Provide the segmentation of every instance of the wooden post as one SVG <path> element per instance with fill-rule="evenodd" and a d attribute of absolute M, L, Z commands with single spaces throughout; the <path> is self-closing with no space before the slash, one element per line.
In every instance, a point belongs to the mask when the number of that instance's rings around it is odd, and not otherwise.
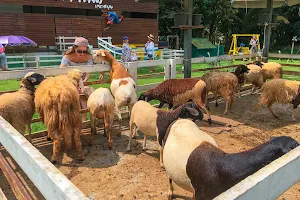
<path fill-rule="evenodd" d="M 271 26 L 272 25 L 268 24 L 266 28 L 266 35 L 264 36 L 265 38 L 264 42 L 263 55 L 263 61 L 266 62 L 268 61 L 268 56 L 270 45 L 271 30 Z M 273 0 L 268 0 L 267 3 L 267 8 L 269 11 L 269 19 L 267 23 L 271 23 L 272 23 L 273 7 Z"/>
<path fill-rule="evenodd" d="M 165 75 L 164 76 L 164 80 L 170 79 L 171 75 L 171 63 L 170 59 L 164 61 L 166 61 L 166 63 L 164 67 L 164 71 Z"/>
<path fill-rule="evenodd" d="M 176 78 L 176 71 L 177 73 L 176 68 L 176 60 L 175 59 L 171 59 L 169 60 L 170 64 L 170 77 L 171 79 Z"/>
<path fill-rule="evenodd" d="M 191 65 L 192 49 L 192 29 L 189 28 L 184 30 L 184 64 L 183 62 L 184 68 L 184 78 L 190 78 L 191 76 L 191 69 L 192 63 Z M 188 12 L 188 26 L 192 26 L 192 22 L 193 4 L 193 0 L 185 0 L 184 3 L 184 10 L 187 14 Z"/>
<path fill-rule="evenodd" d="M 138 84 L 137 81 L 138 81 L 137 70 L 138 67 L 137 62 L 129 62 L 131 63 L 126 63 L 127 66 L 125 67 L 129 70 L 128 71 L 132 78 L 135 82 L 137 84 Z M 137 87 L 135 89 L 137 92 Z"/>

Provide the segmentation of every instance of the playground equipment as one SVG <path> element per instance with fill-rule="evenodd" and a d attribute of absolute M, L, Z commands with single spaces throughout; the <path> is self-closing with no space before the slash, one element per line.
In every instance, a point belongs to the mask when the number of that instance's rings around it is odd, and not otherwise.
<path fill-rule="evenodd" d="M 259 42 L 259 41 L 260 34 L 232 34 L 232 40 L 229 52 L 228 54 L 231 55 L 238 55 L 238 50 L 237 52 L 238 46 L 237 42 L 238 38 L 239 37 L 251 37 L 255 35 L 258 41 Z M 245 54 L 250 54 L 250 48 L 248 47 L 242 47 L 242 53 Z M 260 51 L 260 43 L 259 43 L 258 44 L 258 51 Z"/>

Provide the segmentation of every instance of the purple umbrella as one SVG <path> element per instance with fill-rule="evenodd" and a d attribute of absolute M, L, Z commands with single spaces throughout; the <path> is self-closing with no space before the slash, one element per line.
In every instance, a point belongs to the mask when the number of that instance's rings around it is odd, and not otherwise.
<path fill-rule="evenodd" d="M 24 36 L 17 36 L 11 35 L 9 36 L 0 36 L 0 44 L 12 46 L 22 46 L 20 45 L 29 46 L 37 46 L 37 44 L 35 42 L 28 38 Z"/>

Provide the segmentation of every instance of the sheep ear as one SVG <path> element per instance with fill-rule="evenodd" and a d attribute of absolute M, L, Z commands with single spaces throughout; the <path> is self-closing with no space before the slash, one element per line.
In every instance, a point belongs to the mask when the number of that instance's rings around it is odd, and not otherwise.
<path fill-rule="evenodd" d="M 102 49 L 101 54 L 101 56 L 105 57 L 106 56 L 104 51 Z"/>
<path fill-rule="evenodd" d="M 199 116 L 199 113 L 196 109 L 187 107 L 186 109 L 194 116 Z"/>

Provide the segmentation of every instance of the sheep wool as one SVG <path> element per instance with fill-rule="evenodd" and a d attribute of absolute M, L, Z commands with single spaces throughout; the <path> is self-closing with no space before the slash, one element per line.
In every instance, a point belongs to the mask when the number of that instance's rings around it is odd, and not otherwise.
<path fill-rule="evenodd" d="M 87 102 L 87 106 L 90 111 L 91 115 L 91 144 L 95 143 L 94 142 L 94 136 L 96 133 L 96 129 L 95 118 L 102 119 L 103 117 L 104 121 L 104 135 L 105 137 L 108 132 L 109 139 L 108 140 L 108 144 L 109 148 L 112 148 L 112 127 L 114 119 L 114 99 L 109 89 L 105 88 L 98 88 L 90 95 Z"/>
<path fill-rule="evenodd" d="M 11 93 L 7 93 L 0 95 L 0 115 L 16 129 L 20 133 L 24 135 L 26 130 L 26 126 L 28 127 L 29 137 L 29 141 L 31 141 L 31 126 L 30 128 L 32 118 L 35 111 L 34 99 L 35 91 L 35 85 L 39 84 L 44 80 L 44 76 L 33 72 L 29 72 L 21 80 L 20 88 L 18 91 Z"/>
<path fill-rule="evenodd" d="M 42 82 L 36 91 L 35 101 L 35 105 L 39 115 L 42 119 L 47 128 L 48 132 L 48 136 L 54 141 L 53 149 L 53 153 L 51 161 L 56 163 L 60 149 L 61 139 L 64 139 L 65 149 L 72 149 L 72 141 L 74 138 L 75 145 L 78 152 L 78 158 L 83 160 L 82 146 L 80 138 L 81 124 L 79 94 L 77 88 L 75 88 L 79 86 L 79 82 L 73 80 L 77 80 L 80 73 L 72 71 L 65 75 L 60 75 L 55 77 L 49 78 Z"/>
<path fill-rule="evenodd" d="M 226 108 L 224 112 L 225 115 L 231 107 L 233 103 L 235 96 L 236 93 L 238 89 L 238 80 L 237 76 L 229 72 L 209 72 L 205 74 L 200 78 L 206 83 L 207 89 L 207 95 L 208 97 L 208 92 L 212 92 L 214 94 L 216 101 L 216 106 L 218 106 L 217 99 L 217 95 L 220 94 L 226 101 Z M 206 98 L 206 102 L 207 104 L 207 100 Z"/>
<path fill-rule="evenodd" d="M 265 83 L 262 87 L 261 95 L 259 99 L 259 101 L 255 109 L 256 112 L 262 105 L 267 105 L 270 111 L 276 119 L 278 116 L 275 115 L 271 108 L 271 107 L 274 103 L 285 104 L 293 104 L 294 106 L 292 117 L 293 120 L 295 120 L 294 112 L 300 102 L 300 92 L 299 94 L 300 82 L 298 81 L 287 80 L 281 79 L 272 79 L 272 80 Z"/>

